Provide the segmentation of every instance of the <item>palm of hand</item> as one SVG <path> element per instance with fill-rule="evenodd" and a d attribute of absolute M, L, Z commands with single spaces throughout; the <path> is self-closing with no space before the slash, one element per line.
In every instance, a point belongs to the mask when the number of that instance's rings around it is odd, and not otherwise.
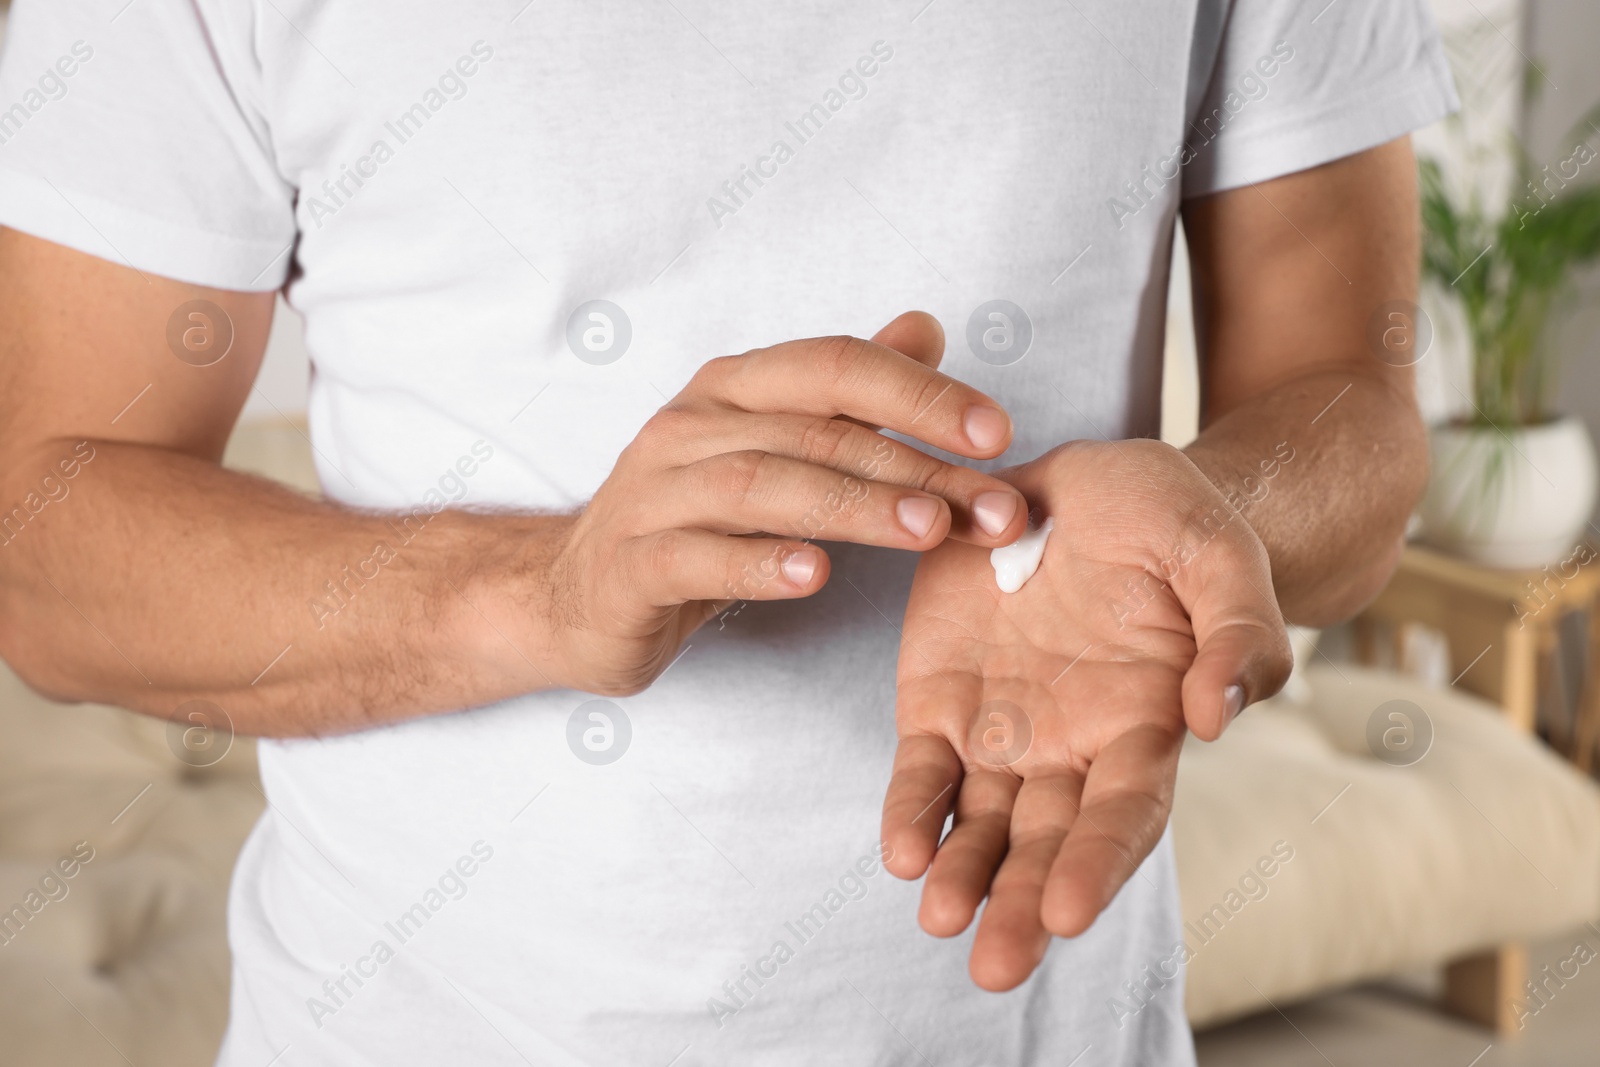
<path fill-rule="evenodd" d="M 1170 450 L 1136 458 L 1157 461 L 1157 478 L 1128 478 L 1128 450 L 1145 453 L 1143 445 L 1104 446 L 1078 443 L 1017 471 L 1016 482 L 1056 522 L 1039 571 L 1018 593 L 999 592 L 987 551 L 951 541 L 922 556 L 906 612 L 898 673 L 897 724 L 901 742 L 885 807 L 884 830 L 895 874 L 914 878 L 930 866 L 920 917 L 927 932 L 948 937 L 966 928 L 986 893 L 989 898 L 971 955 L 972 977 L 987 989 L 1010 989 L 1028 976 L 1041 960 L 1052 932 L 1071 937 L 1086 929 L 1157 843 L 1166 824 L 1185 723 L 1185 683 L 1196 658 L 1196 627 L 1171 578 L 1174 546 L 1184 543 L 1194 501 L 1204 504 L 1210 485 L 1190 478 Z M 1194 565 L 1238 564 L 1232 552 L 1220 549 Z M 941 845 L 937 834 L 953 805 L 956 825 Z"/>
<path fill-rule="evenodd" d="M 950 542 L 925 555 L 919 566 L 906 613 L 898 689 L 902 732 L 933 733 L 950 743 L 967 773 L 1004 772 L 1022 778 L 1064 773 L 1086 774 L 1103 748 L 1136 726 L 1182 731 L 1181 680 L 1196 651 L 1188 620 L 1165 586 L 1140 610 L 1131 610 L 1129 588 L 1147 580 L 1149 574 L 1098 530 L 1058 520 L 1040 570 L 1022 590 L 1009 595 L 998 590 L 987 550 Z"/>

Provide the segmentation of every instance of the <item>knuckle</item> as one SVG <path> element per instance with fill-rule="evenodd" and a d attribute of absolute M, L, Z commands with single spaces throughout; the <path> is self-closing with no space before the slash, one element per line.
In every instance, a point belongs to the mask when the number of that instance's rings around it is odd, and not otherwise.
<path fill-rule="evenodd" d="M 956 386 L 953 380 L 937 373 L 925 374 L 908 374 L 903 380 L 897 399 L 903 401 L 912 416 L 919 418 L 927 412 Z"/>
<path fill-rule="evenodd" d="M 816 419 L 808 422 L 802 431 L 799 446 L 800 459 L 819 465 L 831 466 L 840 458 L 855 429 L 851 424 L 834 419 Z"/>
<path fill-rule="evenodd" d="M 747 357 L 743 356 L 724 355 L 707 360 L 697 369 L 684 391 L 702 394 L 716 395 L 720 392 L 727 380 Z"/>
<path fill-rule="evenodd" d="M 708 466 L 706 473 L 709 493 L 717 500 L 733 505 L 747 504 L 756 494 L 767 459 L 767 454 L 756 450 L 743 450 L 719 455 Z"/>
<path fill-rule="evenodd" d="M 662 575 L 675 574 L 684 561 L 685 546 L 683 537 L 678 531 L 668 530 L 651 537 L 641 554 L 640 561 L 647 574 Z"/>
<path fill-rule="evenodd" d="M 911 450 L 910 458 L 904 462 L 904 478 L 896 480 L 947 499 L 954 499 L 968 492 L 976 493 L 993 486 L 984 486 L 980 481 L 984 476 L 965 468 L 955 466 L 916 450 Z M 978 483 L 974 490 L 970 483 Z"/>
<path fill-rule="evenodd" d="M 652 415 L 641 429 L 638 437 L 647 441 L 654 447 L 669 446 L 678 444 L 685 440 L 693 431 L 691 424 L 692 420 L 688 413 L 675 404 L 667 404 Z"/>
<path fill-rule="evenodd" d="M 860 370 L 864 360 L 868 342 L 850 335 L 834 335 L 817 339 L 814 346 L 816 371 L 827 385 L 839 390 L 845 389 Z"/>

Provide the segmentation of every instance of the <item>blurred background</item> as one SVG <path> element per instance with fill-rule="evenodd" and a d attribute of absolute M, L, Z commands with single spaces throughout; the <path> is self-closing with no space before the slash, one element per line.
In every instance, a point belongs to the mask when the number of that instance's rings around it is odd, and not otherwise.
<path fill-rule="evenodd" d="M 1282 695 L 1249 711 L 1221 742 L 1185 753 L 1174 814 L 1188 967 L 1187 1005 L 1205 1067 L 1316 1064 L 1466 1067 L 1600 1063 L 1600 666 L 1600 551 L 1594 446 L 1600 419 L 1600 14 L 1595 0 L 1433 0 L 1465 107 L 1462 115 L 1420 134 L 1427 258 L 1422 306 L 1383 308 L 1369 334 L 1379 358 L 1417 366 L 1435 473 L 1395 581 L 1357 621 L 1323 633 L 1296 633 L 1296 674 Z M 164 724 L 109 708 L 50 705 L 0 670 L 0 1063 L 209 1065 L 225 1025 L 228 979 L 224 901 L 233 858 L 262 806 L 250 742 L 182 722 Z M 296 315 L 281 303 L 266 363 L 228 452 L 227 463 L 316 491 L 303 422 L 309 369 Z M 1179 445 L 1194 437 L 1197 415 L 1195 353 L 1180 232 L 1169 310 L 1163 437 Z M 1157 961 L 1105 1008 L 1132 1014 L 1169 982 L 1168 963 Z"/>

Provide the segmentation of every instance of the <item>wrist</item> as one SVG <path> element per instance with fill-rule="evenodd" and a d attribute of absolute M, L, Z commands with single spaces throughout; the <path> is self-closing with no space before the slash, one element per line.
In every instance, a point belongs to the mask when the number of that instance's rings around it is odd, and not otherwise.
<path fill-rule="evenodd" d="M 558 595 L 561 553 L 573 520 L 571 516 L 481 515 L 455 511 L 444 533 L 448 557 L 432 595 L 436 616 L 447 633 L 446 645 L 456 650 L 461 662 L 471 664 L 483 690 L 478 699 L 496 699 L 545 689 L 581 687 L 573 671 L 568 639 L 572 613 L 560 607 L 564 598 Z"/>

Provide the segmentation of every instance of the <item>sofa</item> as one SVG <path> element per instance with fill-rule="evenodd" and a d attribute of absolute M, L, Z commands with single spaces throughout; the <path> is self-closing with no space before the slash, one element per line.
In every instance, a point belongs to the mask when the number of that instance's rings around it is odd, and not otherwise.
<path fill-rule="evenodd" d="M 1455 691 L 1426 687 L 1396 674 L 1325 662 L 1303 638 L 1295 677 L 1283 695 L 1250 708 L 1216 744 L 1191 743 L 1181 764 L 1173 823 L 1180 873 L 1188 971 L 1187 1006 L 1193 1023 L 1204 1026 L 1395 971 L 1479 956 L 1507 943 L 1559 933 L 1600 917 L 1600 790 L 1532 739 L 1512 730 L 1489 704 Z M 0 668 L 0 960 L 0 1062 L 108 1067 L 129 1062 L 179 1067 L 211 1063 L 225 1024 L 228 982 L 224 895 L 233 859 L 263 805 L 249 739 L 198 738 L 188 728 L 103 707 L 51 705 Z M 309 448 L 300 428 L 281 422 L 240 427 L 225 462 L 314 490 Z M 1400 699 L 1427 720 L 1432 739 L 1420 759 L 1401 761 L 1368 737 L 1374 713 Z M 1127 1003 L 1162 984 L 1160 960 L 1133 980 Z"/>
<path fill-rule="evenodd" d="M 1522 995 L 1520 979 L 1486 992 L 1470 988 L 1482 966 L 1508 946 L 1560 935 L 1600 918 L 1600 790 L 1542 743 L 1512 727 L 1491 704 L 1457 690 L 1425 685 L 1390 671 L 1326 662 L 1307 667 L 1305 653 L 1285 694 L 1251 707 L 1212 745 L 1190 739 L 1180 765 L 1173 819 L 1189 964 L 1186 1009 L 1199 1028 L 1335 988 L 1410 970 L 1452 963 L 1455 1007 L 1486 1022 L 1489 1014 L 1514 1031 L 1520 1012 L 1503 1001 Z M 1398 729 L 1432 734 L 1425 746 L 1399 756 L 1385 748 L 1384 734 Z"/>

